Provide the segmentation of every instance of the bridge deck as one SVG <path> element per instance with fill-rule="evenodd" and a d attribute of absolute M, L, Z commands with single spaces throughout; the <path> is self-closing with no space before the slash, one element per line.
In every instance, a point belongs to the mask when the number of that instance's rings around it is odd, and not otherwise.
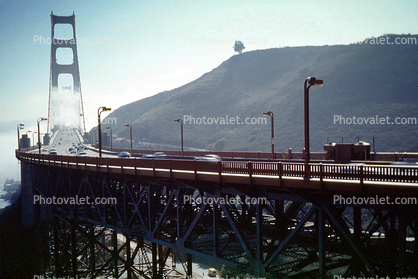
<path fill-rule="evenodd" d="M 260 185 L 272 188 L 317 190 L 326 193 L 345 193 L 370 195 L 407 196 L 418 196 L 418 167 L 413 166 L 371 165 L 354 165 L 310 163 L 311 179 L 304 179 L 304 163 L 222 161 L 216 162 L 176 159 L 122 158 L 79 157 L 73 156 L 37 154 L 16 151 L 16 157 L 20 160 L 35 164 L 64 168 L 81 171 L 97 172 L 107 175 L 120 175 L 164 179 L 218 182 L 227 185 L 246 185 L 251 186 Z"/>

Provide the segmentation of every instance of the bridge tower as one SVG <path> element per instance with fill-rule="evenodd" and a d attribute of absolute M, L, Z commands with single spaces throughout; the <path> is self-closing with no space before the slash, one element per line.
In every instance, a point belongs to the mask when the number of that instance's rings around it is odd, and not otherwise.
<path fill-rule="evenodd" d="M 48 131 L 56 125 L 68 125 L 77 126 L 85 131 L 85 122 L 81 88 L 77 49 L 77 42 L 75 30 L 75 16 L 74 12 L 71 16 L 59 16 L 55 15 L 51 12 L 51 50 L 50 73 L 48 112 Z M 55 26 L 61 24 L 69 24 L 72 28 L 72 38 L 55 38 Z M 71 50 L 72 58 L 72 63 L 63 63 L 59 64 L 57 60 L 57 52 L 63 50 Z M 72 84 L 63 84 L 60 91 L 59 76 L 62 74 L 68 74 L 72 76 Z"/>

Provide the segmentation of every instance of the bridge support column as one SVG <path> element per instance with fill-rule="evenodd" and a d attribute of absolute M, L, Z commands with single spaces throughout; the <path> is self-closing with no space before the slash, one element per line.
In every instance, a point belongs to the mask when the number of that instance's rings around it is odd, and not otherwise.
<path fill-rule="evenodd" d="M 71 219 L 70 222 L 70 227 L 71 247 L 71 252 L 72 272 L 72 276 L 75 278 L 77 275 L 77 271 L 78 267 L 77 262 L 77 248 L 76 229 L 76 221 L 73 219 Z"/>
<path fill-rule="evenodd" d="M 192 276 L 193 272 L 192 265 L 192 256 L 191 254 L 187 254 L 187 277 L 188 279 L 192 279 L 193 278 Z"/>
<path fill-rule="evenodd" d="M 362 228 L 361 223 L 361 208 L 354 207 L 353 210 L 354 228 L 354 240 L 357 246 L 359 246 L 360 242 Z"/>
<path fill-rule="evenodd" d="M 353 240 L 356 246 L 357 247 L 361 247 L 361 233 L 362 229 L 361 222 L 362 222 L 361 217 L 361 208 L 355 207 L 353 209 L 353 222 L 354 220 L 353 227 L 354 231 Z M 352 265 L 351 268 L 353 273 L 356 274 L 361 274 L 361 270 L 359 266 L 357 265 Z"/>
<path fill-rule="evenodd" d="M 127 277 L 128 279 L 132 279 L 132 275 L 131 271 L 133 259 L 131 261 L 131 239 L 130 237 L 126 237 L 126 251 L 127 257 L 125 265 L 126 265 Z"/>
<path fill-rule="evenodd" d="M 54 245 L 54 249 L 53 254 L 54 252 L 54 257 L 55 261 L 54 262 L 56 275 L 59 277 L 62 275 L 62 266 L 60 258 L 59 247 L 60 240 L 58 236 L 59 232 L 59 227 L 58 229 L 59 223 L 58 225 L 59 219 L 55 214 L 54 216 L 53 233 Z"/>
<path fill-rule="evenodd" d="M 392 251 L 398 251 L 398 246 L 397 248 L 398 240 L 397 236 L 398 234 L 398 230 L 397 231 L 396 224 L 397 220 L 395 212 L 392 211 L 388 213 L 389 215 L 389 226 L 386 231 L 385 238 L 387 238 L 387 244 L 391 252 Z M 387 262 L 388 267 L 389 265 L 389 275 L 391 276 L 395 276 L 398 263 L 397 262 L 397 257 L 395 256 L 396 257 L 391 257 Z M 380 211 L 379 214 L 383 214 Z M 396 254 L 400 255 L 399 254 L 395 252 Z M 397 228 L 400 229 L 400 225 L 399 228 Z"/>
<path fill-rule="evenodd" d="M 284 208 L 284 201 L 282 200 L 275 200 L 275 217 L 276 221 L 275 225 L 276 229 L 280 234 L 281 235 L 285 235 L 286 231 L 285 211 Z"/>
<path fill-rule="evenodd" d="M 114 273 L 114 278 L 119 278 L 118 261 L 118 254 L 119 256 L 118 247 L 118 243 L 117 232 L 114 230 L 113 229 L 112 236 L 113 248 L 113 252 L 114 264 L 113 262 L 114 268 L 113 267 Z"/>
<path fill-rule="evenodd" d="M 317 216 L 318 236 L 318 246 L 319 274 L 319 278 L 325 278 L 326 268 L 325 258 L 324 239 L 324 234 L 325 222 L 323 209 L 320 206 L 317 210 Z"/>
<path fill-rule="evenodd" d="M 157 244 L 153 242 L 152 245 L 152 278 L 154 279 L 158 279 L 158 268 L 157 251 Z"/>
<path fill-rule="evenodd" d="M 32 176 L 31 178 L 32 165 L 22 161 L 21 164 L 21 186 L 22 208 L 22 227 L 30 227 L 34 226 L 34 208 L 33 195 Z"/>
<path fill-rule="evenodd" d="M 263 266 L 262 262 L 263 258 L 263 233 L 262 229 L 263 219 L 263 215 L 262 210 L 263 210 L 262 206 L 258 202 L 256 205 L 256 250 L 257 248 L 256 255 L 256 269 L 259 274 L 263 274 L 265 272 Z"/>
<path fill-rule="evenodd" d="M 92 224 L 88 224 L 88 227 L 90 231 L 89 234 L 89 239 L 90 261 L 90 271 L 94 273 L 95 271 L 96 266 L 95 247 L 95 233 L 94 228 L 96 227 Z"/>
<path fill-rule="evenodd" d="M 219 246 L 219 220 L 220 216 L 219 205 L 214 203 L 213 206 L 213 245 L 214 249 L 213 254 L 214 257 L 218 257 L 219 251 L 217 250 Z"/>
<path fill-rule="evenodd" d="M 401 215 L 399 217 L 399 234 L 398 236 L 399 240 L 398 245 L 399 249 L 398 260 L 398 273 L 397 275 L 401 276 L 405 276 L 405 259 L 406 239 L 406 234 L 407 226 L 405 218 L 405 216 Z"/>
<path fill-rule="evenodd" d="M 75 15 L 67 16 L 60 16 L 54 15 L 51 11 L 51 45 L 50 78 L 48 113 L 48 132 L 51 125 L 60 125 L 68 115 L 64 115 L 59 108 L 63 105 L 67 105 L 60 99 L 55 98 L 57 95 L 63 93 L 63 91 L 59 92 L 59 74 L 68 74 L 72 75 L 73 81 L 66 89 L 71 91 L 72 96 L 67 101 L 74 100 L 76 97 L 80 105 L 79 110 L 69 119 L 74 119 L 79 118 L 78 123 L 70 123 L 73 125 L 77 125 L 85 131 L 86 131 L 82 96 L 81 89 L 77 50 L 77 43 L 75 29 Z M 56 40 L 55 27 L 58 24 L 66 24 L 71 25 L 73 36 L 71 40 Z M 57 52 L 63 48 L 71 49 L 73 57 L 73 64 L 60 64 L 57 58 Z M 63 34 L 57 34 L 58 37 Z M 53 104 L 52 100 L 56 100 Z M 72 105 L 77 103 L 71 103 Z"/>
<path fill-rule="evenodd" d="M 415 229 L 414 233 L 415 243 L 415 258 L 418 259 L 418 209 L 417 212 L 415 216 L 415 223 L 414 221 Z"/>

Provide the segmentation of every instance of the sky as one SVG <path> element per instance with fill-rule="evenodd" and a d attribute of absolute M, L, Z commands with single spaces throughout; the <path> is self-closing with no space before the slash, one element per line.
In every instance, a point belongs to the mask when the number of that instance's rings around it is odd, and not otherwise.
<path fill-rule="evenodd" d="M 385 34 L 418 34 L 418 0 L 397 1 L 391 0 L 357 0 L 351 1 L 329 0 L 310 1 L 264 0 L 250 1 L 222 0 L 200 1 L 191 0 L 115 1 L 106 0 L 96 1 L 70 1 L 66 0 L 42 1 L 0 0 L 0 136 L 15 136 L 17 123 L 25 123 L 28 129 L 34 129 L 37 117 L 47 117 L 50 67 L 50 48 L 51 24 L 50 15 L 52 10 L 57 16 L 68 16 L 75 13 L 78 58 L 87 129 L 95 127 L 98 106 L 106 106 L 115 109 L 125 104 L 179 87 L 210 71 L 235 54 L 233 48 L 234 40 L 241 40 L 245 46 L 245 51 L 293 46 L 349 44 Z M 62 28 L 60 32 L 68 34 L 68 29 Z M 60 58 L 67 59 L 64 53 Z"/>
<path fill-rule="evenodd" d="M 291 46 L 348 44 L 388 33 L 418 34 L 418 1 L 338 1 L 333 0 L 309 1 L 282 1 L 278 0 L 238 1 L 217 0 L 205 1 L 186 0 L 182 1 L 60 1 L 12 1 L 0 0 L 0 73 L 1 79 L 0 86 L 1 122 L 31 120 L 35 123 L 38 117 L 47 115 L 49 86 L 50 46 L 47 40 L 51 35 L 50 13 L 61 16 L 76 15 L 76 35 L 79 41 L 84 40 L 83 44 L 77 44 L 81 84 L 88 129 L 94 127 L 97 107 L 108 106 L 114 109 L 123 105 L 164 91 L 173 89 L 192 81 L 215 68 L 234 54 L 233 47 L 235 40 L 241 40 L 246 47 L 245 51 Z"/>

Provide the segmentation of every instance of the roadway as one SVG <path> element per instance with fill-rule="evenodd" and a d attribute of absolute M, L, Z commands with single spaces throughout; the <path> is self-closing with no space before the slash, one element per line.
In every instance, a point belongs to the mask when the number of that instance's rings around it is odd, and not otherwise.
<path fill-rule="evenodd" d="M 92 147 L 88 145 L 83 142 L 82 137 L 79 131 L 71 128 L 62 129 L 54 133 L 52 137 L 49 145 L 42 147 L 42 154 L 49 154 L 49 149 L 54 149 L 57 151 L 57 155 L 61 155 L 76 156 L 76 153 L 70 153 L 69 149 L 75 145 L 77 146 L 81 143 L 85 147 L 84 151 L 86 152 L 89 157 L 99 157 L 98 149 Z M 102 157 L 117 158 L 117 154 L 120 152 L 113 152 L 106 150 L 102 149 Z M 192 160 L 196 157 L 178 156 L 166 156 L 170 158 Z M 130 158 L 137 158 L 141 156 L 135 155 Z M 37 153 L 37 149 L 32 152 Z M 235 161 L 240 159 L 232 159 Z M 249 160 L 242 159 L 243 160 L 247 161 Z"/>
<path fill-rule="evenodd" d="M 58 154 L 61 155 L 71 155 L 70 151 L 69 153 L 69 148 L 74 146 L 73 145 L 73 144 L 77 145 L 81 142 L 75 130 L 61 130 L 56 132 L 52 138 L 50 145 L 46 146 L 45 149 L 49 149 L 48 150 L 52 148 L 56 149 Z"/>
<path fill-rule="evenodd" d="M 70 153 L 70 148 L 76 146 L 77 146 L 81 143 L 83 146 L 88 147 L 83 150 L 87 153 L 87 156 L 92 157 L 98 157 L 98 151 L 97 151 L 84 143 L 80 134 L 78 130 L 74 129 L 66 128 L 68 129 L 62 129 L 54 133 L 54 134 L 51 138 L 51 143 L 47 146 L 42 146 L 43 154 L 48 154 L 49 149 L 55 149 L 58 155 L 76 156 L 76 153 Z M 102 153 L 102 157 L 117 157 L 117 154 Z"/>

